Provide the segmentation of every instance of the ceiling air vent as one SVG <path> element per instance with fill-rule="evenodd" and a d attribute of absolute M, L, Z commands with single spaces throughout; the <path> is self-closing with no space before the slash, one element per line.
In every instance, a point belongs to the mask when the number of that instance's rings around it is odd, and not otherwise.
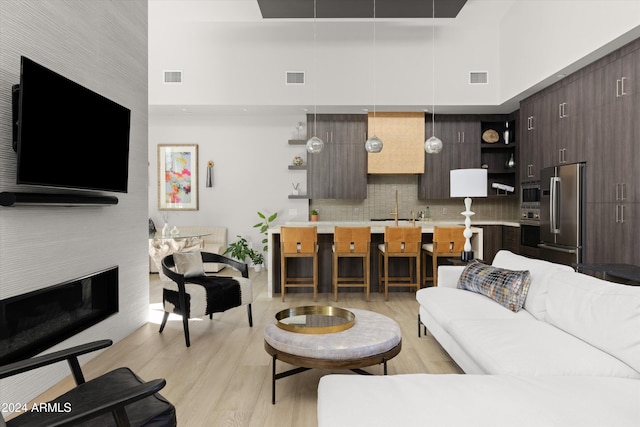
<path fill-rule="evenodd" d="M 173 70 L 169 71 L 164 71 L 164 83 L 182 83 L 182 71 L 178 70 Z"/>
<path fill-rule="evenodd" d="M 286 84 L 289 85 L 304 85 L 305 83 L 305 73 L 302 71 L 287 71 L 286 74 Z"/>
<path fill-rule="evenodd" d="M 470 72 L 469 75 L 469 83 L 472 84 L 488 84 L 488 72 L 484 71 L 480 71 L 482 72 Z"/>

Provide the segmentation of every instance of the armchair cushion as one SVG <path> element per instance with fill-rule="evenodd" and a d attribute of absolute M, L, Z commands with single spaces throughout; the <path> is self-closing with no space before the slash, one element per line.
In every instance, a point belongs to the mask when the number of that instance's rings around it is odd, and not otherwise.
<path fill-rule="evenodd" d="M 184 275 L 185 278 L 191 278 L 205 275 L 204 266 L 200 252 L 181 252 L 174 254 L 175 265 L 177 272 Z"/>

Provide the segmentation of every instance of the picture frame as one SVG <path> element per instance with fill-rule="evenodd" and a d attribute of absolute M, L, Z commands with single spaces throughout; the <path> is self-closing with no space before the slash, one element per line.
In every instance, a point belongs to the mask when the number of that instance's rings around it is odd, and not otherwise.
<path fill-rule="evenodd" d="M 198 210 L 198 144 L 158 144 L 158 210 Z"/>

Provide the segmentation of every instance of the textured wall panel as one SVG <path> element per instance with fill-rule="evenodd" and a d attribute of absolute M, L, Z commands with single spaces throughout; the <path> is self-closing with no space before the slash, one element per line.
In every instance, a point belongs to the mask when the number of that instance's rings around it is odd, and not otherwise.
<path fill-rule="evenodd" d="M 120 204 L 110 207 L 74 208 L 44 207 L 0 208 L 0 298 L 6 298 L 71 279 L 115 265 L 120 267 L 120 312 L 54 348 L 62 348 L 89 340 L 108 338 L 118 341 L 146 322 L 148 311 L 147 240 L 147 142 L 148 138 L 147 87 L 147 0 L 112 1 L 102 0 L 40 0 L 36 1 L 0 0 L 0 191 L 53 191 L 40 188 L 19 187 L 15 184 L 16 156 L 11 147 L 11 86 L 19 82 L 20 55 L 25 56 L 123 105 L 132 110 L 129 188 L 128 194 L 116 194 Z M 0 402 L 27 402 L 69 373 L 58 366 L 0 382 Z M 57 144 L 64 150 L 64 141 L 51 140 L 50 144 Z M 95 146 L 95 155 L 110 147 Z M 69 113 L 70 124 L 73 120 L 73 112 Z"/>

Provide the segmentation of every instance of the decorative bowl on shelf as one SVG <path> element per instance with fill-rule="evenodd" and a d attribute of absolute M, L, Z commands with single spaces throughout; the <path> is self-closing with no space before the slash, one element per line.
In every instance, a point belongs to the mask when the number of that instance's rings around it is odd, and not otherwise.
<path fill-rule="evenodd" d="M 302 166 L 304 162 L 302 158 L 303 157 L 297 156 L 293 158 L 293 165 L 298 166 Z"/>
<path fill-rule="evenodd" d="M 495 142 L 499 141 L 499 135 L 497 131 L 492 129 L 489 129 L 484 132 L 483 131 L 482 138 L 483 142 L 488 143 L 495 143 Z"/>

